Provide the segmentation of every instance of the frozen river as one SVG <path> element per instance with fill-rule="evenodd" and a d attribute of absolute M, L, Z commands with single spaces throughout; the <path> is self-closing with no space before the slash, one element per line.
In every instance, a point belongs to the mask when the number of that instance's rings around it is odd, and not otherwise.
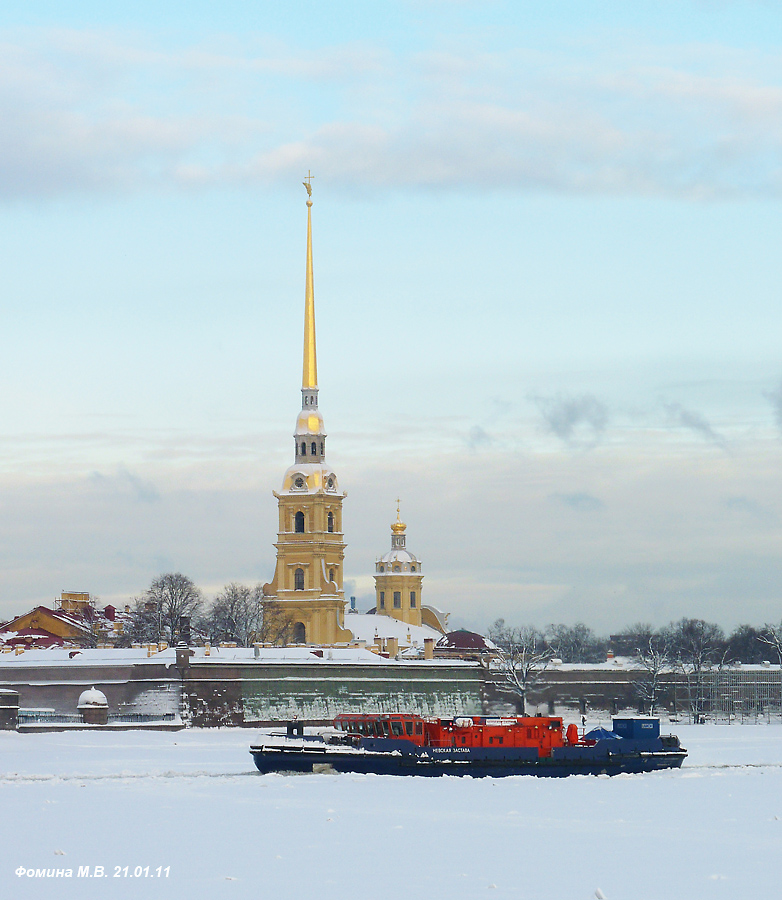
<path fill-rule="evenodd" d="M 0 896 L 9 897 L 348 898 L 513 898 L 517 900 L 588 900 L 602 894 L 608 900 L 698 900 L 702 898 L 763 898 L 780 896 L 778 862 L 782 849 L 782 726 L 675 726 L 690 755 L 683 769 L 646 775 L 552 779 L 401 778 L 347 775 L 260 776 L 247 751 L 255 732 L 237 729 L 168 733 L 96 732 L 23 735 L 0 732 Z M 73 870 L 72 877 L 32 877 L 14 874 L 20 870 Z M 78 876 L 79 868 L 89 866 L 90 877 Z M 95 866 L 103 866 L 104 877 L 94 877 Z"/>

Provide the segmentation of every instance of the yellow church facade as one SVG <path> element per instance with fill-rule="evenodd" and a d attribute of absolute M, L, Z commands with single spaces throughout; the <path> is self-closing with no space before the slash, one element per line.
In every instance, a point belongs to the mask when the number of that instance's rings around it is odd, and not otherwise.
<path fill-rule="evenodd" d="M 376 614 L 389 616 L 410 625 L 421 626 L 422 622 L 421 596 L 423 576 L 421 570 L 421 561 L 406 548 L 406 525 L 400 519 L 398 507 L 396 522 L 391 526 L 392 538 L 392 549 L 376 562 L 375 586 L 376 590 Z"/>

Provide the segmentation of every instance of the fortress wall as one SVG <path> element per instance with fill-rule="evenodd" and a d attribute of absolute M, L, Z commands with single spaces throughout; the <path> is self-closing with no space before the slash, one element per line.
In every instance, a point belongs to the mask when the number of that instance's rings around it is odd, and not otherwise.
<path fill-rule="evenodd" d="M 390 712 L 407 711 L 425 715 L 448 717 L 463 714 L 480 714 L 482 707 L 482 682 L 479 665 L 433 665 L 406 663 L 386 666 L 299 664 L 212 665 L 200 663 L 189 667 L 184 688 L 184 703 L 191 724 L 203 726 L 279 722 L 295 717 L 308 722 L 327 722 L 340 712 Z"/>

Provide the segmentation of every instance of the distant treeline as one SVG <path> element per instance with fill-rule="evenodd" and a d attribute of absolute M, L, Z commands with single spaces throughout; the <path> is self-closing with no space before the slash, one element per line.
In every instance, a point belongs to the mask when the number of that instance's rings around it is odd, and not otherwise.
<path fill-rule="evenodd" d="M 671 663 L 693 663 L 715 665 L 739 662 L 749 664 L 769 661 L 782 664 L 782 624 L 765 624 L 759 627 L 747 624 L 738 625 L 728 636 L 719 625 L 699 619 L 684 618 L 658 629 L 647 623 L 637 623 L 607 637 L 597 635 L 582 622 L 574 625 L 550 624 L 544 630 L 528 626 L 508 626 L 504 619 L 498 619 L 489 627 L 487 636 L 503 650 L 534 646 L 538 652 L 547 650 L 565 663 L 596 663 L 604 661 L 609 650 L 618 655 L 645 659 L 651 656 L 660 657 Z"/>
<path fill-rule="evenodd" d="M 567 663 L 596 663 L 604 661 L 610 649 L 617 655 L 656 660 L 672 664 L 716 665 L 739 662 L 760 663 L 766 660 L 782 664 L 782 624 L 740 625 L 727 637 L 719 625 L 699 619 L 683 618 L 657 630 L 647 623 L 637 623 L 609 637 L 598 636 L 582 622 L 574 625 L 550 624 L 544 630 L 528 626 L 508 626 L 504 619 L 497 619 L 488 629 L 487 636 L 502 649 L 546 659 L 556 657 Z M 120 643 L 168 641 L 231 641 L 245 647 L 254 641 L 285 642 L 292 637 L 292 623 L 281 613 L 264 610 L 262 585 L 249 586 L 235 583 L 228 584 L 213 598 L 207 599 L 190 578 L 180 573 L 166 573 L 155 578 L 144 594 L 133 599 Z"/>

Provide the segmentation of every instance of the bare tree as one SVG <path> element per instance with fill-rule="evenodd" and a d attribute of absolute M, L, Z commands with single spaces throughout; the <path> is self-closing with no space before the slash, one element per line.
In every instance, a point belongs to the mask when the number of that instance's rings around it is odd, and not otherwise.
<path fill-rule="evenodd" d="M 191 579 L 180 573 L 166 573 L 155 578 L 143 598 L 158 640 L 162 637 L 172 643 L 182 635 L 184 626 L 189 627 L 190 619 L 198 614 L 203 603 L 202 595 Z"/>
<path fill-rule="evenodd" d="M 697 723 L 705 708 L 705 672 L 716 665 L 721 668 L 724 663 L 726 654 L 724 633 L 720 627 L 704 620 L 683 618 L 666 629 L 676 670 L 683 676 L 687 692 L 690 712 Z"/>
<path fill-rule="evenodd" d="M 277 601 L 263 601 L 262 606 L 262 616 L 259 628 L 252 639 L 257 642 L 277 644 L 283 646 L 292 642 L 294 631 L 294 620 L 292 616 L 285 608 L 284 604 Z"/>
<path fill-rule="evenodd" d="M 121 637 L 116 646 L 128 647 L 135 643 L 145 643 L 158 642 L 161 632 L 161 626 L 156 603 L 144 597 L 137 597 L 132 600 L 132 607 L 129 619 L 125 621 Z"/>
<path fill-rule="evenodd" d="M 546 639 L 548 644 L 563 661 L 571 663 L 584 663 L 605 661 L 607 642 L 603 639 L 596 636 L 590 628 L 583 623 L 577 623 L 572 626 L 561 624 L 550 624 L 546 630 Z"/>
<path fill-rule="evenodd" d="M 667 634 L 664 632 L 659 634 L 651 633 L 646 638 L 646 642 L 637 648 L 637 658 L 644 671 L 644 675 L 634 683 L 635 690 L 649 711 L 649 715 L 654 715 L 659 698 L 663 688 L 663 676 L 671 667 L 670 642 Z"/>
<path fill-rule="evenodd" d="M 764 640 L 765 630 L 756 628 L 748 624 L 739 624 L 727 639 L 725 647 L 726 651 L 726 659 L 732 662 L 739 662 L 753 664 L 758 664 L 762 662 L 765 653 Z"/>
<path fill-rule="evenodd" d="M 782 623 L 776 625 L 772 624 L 766 623 L 758 636 L 758 640 L 764 644 L 772 648 L 776 654 L 780 665 L 782 665 Z"/>
<path fill-rule="evenodd" d="M 200 624 L 206 635 L 213 641 L 234 641 L 243 646 L 247 646 L 258 638 L 256 636 L 262 629 L 263 612 L 262 607 L 262 585 L 252 587 L 236 583 L 231 583 L 223 588 L 214 600 L 209 611 Z"/>
<path fill-rule="evenodd" d="M 519 713 L 526 715 L 526 701 L 528 689 L 542 676 L 554 654 L 553 650 L 547 645 L 542 634 L 533 627 L 507 627 L 503 619 L 499 619 L 488 629 L 488 637 L 500 648 L 501 654 L 495 664 L 496 669 L 501 676 L 504 689 L 515 697 Z"/>

